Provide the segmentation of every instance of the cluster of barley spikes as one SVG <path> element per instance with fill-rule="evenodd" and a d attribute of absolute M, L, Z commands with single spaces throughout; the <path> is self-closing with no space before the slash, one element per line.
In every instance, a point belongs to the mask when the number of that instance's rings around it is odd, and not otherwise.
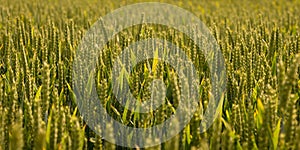
<path fill-rule="evenodd" d="M 212 126 L 206 133 L 200 133 L 199 126 L 202 119 L 202 111 L 206 108 L 212 89 L 209 76 L 209 70 L 200 48 L 182 33 L 168 27 L 145 24 L 129 28 L 121 32 L 106 45 L 105 52 L 99 62 L 97 73 L 95 77 L 101 102 L 112 117 L 116 120 L 128 126 L 137 127 L 149 127 L 161 123 L 177 110 L 180 87 L 175 70 L 167 64 L 153 60 L 149 60 L 136 66 L 131 73 L 129 79 L 131 92 L 139 100 L 148 100 L 151 94 L 147 88 L 153 79 L 163 79 L 166 86 L 166 103 L 159 109 L 146 114 L 133 113 L 121 106 L 113 97 L 110 75 L 111 65 L 120 51 L 132 43 L 138 40 L 155 37 L 167 40 L 182 48 L 194 63 L 200 78 L 199 104 L 203 109 L 199 108 L 188 125 L 177 136 L 162 144 L 148 149 L 266 149 L 300 149 L 300 67 L 300 29 L 300 1 L 294 0 L 261 1 L 229 0 L 200 1 L 196 0 L 182 1 L 165 0 L 165 2 L 185 8 L 199 17 L 209 28 L 211 32 L 217 40 L 225 60 L 227 79 L 227 91 L 223 99 L 223 106 L 220 114 Z M 40 0 L 0 0 L 0 131 L 0 150 L 37 149 L 130 149 L 120 147 L 106 141 L 96 134 L 86 124 L 77 110 L 76 99 L 72 85 L 72 65 L 76 50 L 84 34 L 99 17 L 121 6 L 142 1 L 133 0 L 109 2 L 105 1 L 89 0 L 85 2 L 78 0 L 72 1 Z M 114 130 L 107 125 L 105 131 L 114 134 Z M 158 70 L 150 73 L 155 65 Z M 134 141 L 128 135 L 128 141 Z"/>

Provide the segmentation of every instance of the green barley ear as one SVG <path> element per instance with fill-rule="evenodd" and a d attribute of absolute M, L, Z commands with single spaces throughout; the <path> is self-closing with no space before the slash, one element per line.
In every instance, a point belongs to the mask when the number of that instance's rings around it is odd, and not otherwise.
<path fill-rule="evenodd" d="M 221 139 L 222 135 L 221 137 L 222 131 L 222 123 L 221 119 L 222 120 L 221 116 L 218 116 L 216 119 L 212 128 L 213 130 L 213 135 L 211 137 L 211 141 L 210 139 L 211 144 L 211 148 L 214 149 L 221 149 Z"/>
<path fill-rule="evenodd" d="M 111 140 L 112 138 L 112 142 L 113 143 L 107 142 L 105 142 L 104 147 L 108 149 L 116 149 L 116 146 L 113 144 L 111 144 L 116 142 L 115 141 L 115 139 L 113 137 L 114 131 L 112 126 L 113 126 L 111 122 L 108 122 L 106 125 L 106 130 L 102 132 L 106 132 L 105 135 L 108 135 Z M 134 140 L 133 138 L 132 140 Z"/>
<path fill-rule="evenodd" d="M 14 150 L 22 150 L 24 145 L 23 138 L 23 132 L 22 123 L 20 119 L 15 123 L 11 126 L 11 128 L 9 138 L 9 149 Z"/>
<path fill-rule="evenodd" d="M 280 63 L 278 67 L 279 69 L 279 79 L 278 83 L 279 91 L 279 109 L 281 113 L 284 113 L 287 106 L 287 103 L 289 100 L 292 90 L 293 87 L 296 86 L 297 80 L 298 79 L 297 76 L 298 65 L 300 64 L 300 54 L 296 55 L 290 67 L 285 74 L 285 69 L 283 64 L 282 61 Z"/>
<path fill-rule="evenodd" d="M 46 139 L 46 143 L 47 149 L 56 149 L 57 147 L 57 127 L 58 123 L 56 121 L 57 116 L 58 118 L 58 113 L 56 109 L 55 105 L 52 105 L 50 112 L 50 114 L 48 118 L 47 119 L 47 124 Z"/>
<path fill-rule="evenodd" d="M 37 134 L 35 138 L 34 148 L 32 149 L 37 150 L 45 150 L 46 148 L 46 133 L 44 129 L 39 129 L 37 132 L 36 130 Z"/>
<path fill-rule="evenodd" d="M 200 145 L 201 145 L 199 149 L 198 147 L 197 149 L 202 150 L 208 150 L 209 148 L 209 146 L 207 142 L 208 140 L 204 138 L 202 140 L 201 138 Z M 192 150 L 195 150 L 197 148 L 193 147 L 192 146 Z"/>
<path fill-rule="evenodd" d="M 41 133 L 45 132 L 45 124 L 42 118 L 43 117 L 42 114 L 40 105 L 41 97 L 41 92 L 42 86 L 41 86 L 36 93 L 35 98 L 33 102 L 33 108 L 34 108 L 33 112 L 34 122 L 33 126 L 34 130 L 33 137 L 34 135 L 34 148 L 37 150 L 41 149 L 43 144 L 41 143 L 45 142 L 45 138 L 41 136 L 46 136 Z"/>
<path fill-rule="evenodd" d="M 70 149 L 75 150 L 82 150 L 84 145 L 84 133 L 85 127 L 83 128 L 81 127 L 79 122 L 77 118 L 75 116 L 71 118 L 71 124 L 70 135 L 72 143 L 71 146 L 72 148 Z"/>
<path fill-rule="evenodd" d="M 0 110 L 0 143 L 4 143 L 4 121 L 3 123 L 5 115 L 4 114 L 3 102 L 4 94 L 3 86 L 4 86 L 3 80 L 1 76 L 0 77 L 0 100 L 1 98 L 0 103 L 0 107 L 1 105 Z M 0 150 L 2 150 L 2 146 L 5 144 L 3 144 L 0 146 Z"/>
<path fill-rule="evenodd" d="M 23 101 L 24 101 L 23 105 L 24 104 L 23 108 L 24 106 L 23 112 L 24 110 L 24 132 L 25 130 L 24 135 L 24 141 L 25 145 L 24 145 L 26 149 L 28 149 L 32 147 L 33 143 L 33 127 L 34 119 L 32 113 L 32 105 L 29 101 L 25 95 Z M 25 87 L 24 82 L 22 86 Z"/>
<path fill-rule="evenodd" d="M 299 98 L 299 97 L 292 94 L 290 97 L 288 104 L 286 110 L 287 108 L 286 112 L 287 112 L 284 117 L 284 125 L 285 143 L 285 147 L 289 149 L 293 147 L 299 141 L 295 141 L 295 135 L 296 129 L 298 125 L 297 117 L 296 102 Z"/>
<path fill-rule="evenodd" d="M 295 149 L 300 149 L 300 142 L 296 142 L 300 140 L 300 126 L 297 126 L 296 129 L 296 135 L 294 141 L 296 141 L 295 144 Z"/>
<path fill-rule="evenodd" d="M 41 104 L 43 116 L 45 121 L 47 120 L 49 108 L 50 98 L 50 67 L 48 63 L 44 62 L 42 70 L 42 83 L 41 100 Z"/>
<path fill-rule="evenodd" d="M 60 148 L 66 150 L 71 149 L 71 139 L 69 134 L 67 133 L 66 132 L 62 140 L 61 145 L 62 148 Z"/>
<path fill-rule="evenodd" d="M 103 150 L 104 148 L 103 147 L 102 138 L 101 137 L 97 135 L 95 139 L 94 150 Z"/>

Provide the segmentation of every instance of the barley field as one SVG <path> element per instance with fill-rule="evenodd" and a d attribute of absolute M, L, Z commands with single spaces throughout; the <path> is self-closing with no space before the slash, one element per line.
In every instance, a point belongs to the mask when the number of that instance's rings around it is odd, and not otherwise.
<path fill-rule="evenodd" d="M 33 149 L 37 150 L 114 149 L 149 149 L 176 150 L 239 149 L 276 150 L 274 149 L 300 150 L 300 14 L 300 0 L 294 0 L 186 0 L 163 0 L 158 2 L 171 4 L 187 10 L 197 16 L 207 27 L 216 40 L 223 55 L 215 58 L 223 57 L 226 70 L 226 90 L 219 99 L 223 104 L 217 109 L 220 111 L 211 127 L 205 132 L 200 132 L 203 115 L 212 96 L 220 88 L 212 85 L 210 72 L 219 68 L 217 60 L 211 67 L 206 61 L 205 55 L 192 39 L 176 29 L 161 25 L 141 23 L 121 31 L 104 46 L 105 53 L 99 57 L 94 77 L 100 102 L 110 116 L 115 120 L 129 127 L 142 128 L 151 127 L 162 123 L 174 114 L 179 105 L 181 87 L 175 68 L 166 63 L 152 59 L 147 60 L 135 66 L 130 73 L 128 80 L 131 93 L 138 101 L 146 101 L 150 99 L 151 92 L 148 88 L 153 80 L 161 79 L 165 85 L 164 91 L 166 95 L 162 106 L 147 113 L 137 113 L 122 106 L 116 99 L 113 91 L 111 74 L 114 60 L 126 47 L 142 39 L 159 38 L 168 41 L 181 48 L 192 61 L 196 69 L 199 80 L 199 101 L 199 106 L 186 126 L 175 136 L 165 142 L 155 146 L 143 148 L 138 146 L 132 147 L 124 147 L 106 140 L 91 128 L 79 110 L 76 93 L 76 89 L 85 87 L 74 87 L 73 80 L 74 60 L 83 37 L 96 21 L 101 17 L 120 7 L 141 2 L 152 2 L 148 0 L 116 0 L 112 1 L 96 0 L 23 0 L 0 0 L 0 150 L 23 150 Z M 105 128 L 98 129 L 114 136 L 119 133 L 107 123 Z M 129 132 L 126 141 L 136 141 Z M 78 66 L 78 68 L 84 70 L 86 66 Z M 131 57 L 124 61 L 134 61 Z M 161 97 L 156 95 L 156 99 Z"/>

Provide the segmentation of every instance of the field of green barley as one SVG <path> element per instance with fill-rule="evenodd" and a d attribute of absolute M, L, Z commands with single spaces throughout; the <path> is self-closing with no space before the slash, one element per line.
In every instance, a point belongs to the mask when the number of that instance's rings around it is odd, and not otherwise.
<path fill-rule="evenodd" d="M 197 16 L 208 28 L 216 40 L 219 46 L 225 61 L 226 73 L 226 91 L 219 97 L 222 104 L 218 109 L 220 113 L 216 118 L 212 126 L 204 133 L 200 132 L 203 113 L 206 109 L 210 98 L 218 88 L 211 85 L 210 68 L 203 53 L 193 40 L 175 29 L 160 25 L 142 23 L 123 30 L 107 43 L 104 49 L 105 53 L 99 57 L 94 77 L 100 102 L 110 116 L 115 120 L 129 127 L 142 128 L 152 127 L 165 121 L 175 113 L 179 103 L 181 86 L 178 80 L 178 75 L 175 69 L 166 63 L 154 59 L 150 59 L 136 65 L 130 73 L 128 80 L 132 95 L 139 101 L 146 101 L 150 99 L 152 92 L 148 88 L 153 80 L 160 79 L 164 81 L 166 97 L 162 106 L 148 113 L 137 113 L 122 106 L 116 99 L 112 90 L 111 81 L 112 64 L 121 51 L 130 45 L 142 39 L 159 38 L 168 41 L 181 48 L 193 62 L 199 77 L 199 107 L 190 121 L 181 132 L 171 139 L 156 146 L 144 148 L 137 146 L 133 147 L 125 147 L 109 142 L 91 129 L 79 111 L 76 93 L 76 88 L 90 88 L 88 87 L 74 87 L 73 62 L 82 39 L 87 32 L 98 19 L 120 7 L 141 2 L 153 2 L 149 0 L 115 0 L 111 1 L 99 0 L 0 0 L 0 150 L 91 150 L 135 149 L 164 150 L 209 150 L 225 149 L 232 150 L 250 149 L 259 150 L 300 150 L 300 0 L 294 0 L 179 0 L 162 0 L 158 2 L 171 4 L 185 9 Z M 101 131 L 115 135 L 119 134 L 108 124 Z M 212 65 L 212 69 L 218 69 L 218 61 Z M 135 141 L 129 133 L 126 141 Z M 84 71 L 86 66 L 78 66 Z M 133 61 L 129 57 L 127 61 Z"/>

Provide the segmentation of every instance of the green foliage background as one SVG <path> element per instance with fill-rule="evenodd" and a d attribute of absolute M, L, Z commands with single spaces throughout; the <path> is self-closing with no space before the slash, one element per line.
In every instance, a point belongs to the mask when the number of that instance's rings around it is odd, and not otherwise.
<path fill-rule="evenodd" d="M 299 99 L 300 89 L 300 35 L 300 1 L 294 0 L 259 1 L 235 0 L 224 0 L 200 1 L 196 0 L 182 1 L 174 1 L 166 0 L 161 2 L 173 4 L 186 9 L 198 16 L 209 28 L 217 40 L 226 62 L 227 76 L 227 91 L 223 99 L 222 113 L 207 132 L 200 134 L 198 129 L 201 121 L 201 107 L 195 114 L 188 126 L 177 136 L 165 143 L 147 149 L 300 149 L 300 104 Z M 0 149 L 122 149 L 126 149 L 105 141 L 88 128 L 77 110 L 72 85 L 72 64 L 76 49 L 84 34 L 99 17 L 104 15 L 119 7 L 144 1 L 131 0 L 125 1 L 103 1 L 91 0 L 85 1 L 73 0 L 0 0 L 0 121 Z M 160 62 L 158 67 L 163 71 L 157 71 L 157 74 L 150 74 L 147 67 L 143 65 L 138 66 L 132 74 L 132 91 L 141 100 L 147 100 L 150 91 L 144 90 L 140 91 L 154 78 L 164 78 L 168 86 L 168 93 L 167 102 L 161 110 L 154 113 L 145 115 L 134 114 L 122 109 L 113 99 L 110 92 L 97 91 L 109 113 L 116 119 L 130 126 L 141 127 L 147 127 L 162 122 L 176 107 L 176 99 L 180 88 L 176 79 L 176 71 Z M 110 89 L 109 77 L 104 72 L 110 70 L 111 57 L 118 55 L 118 50 L 130 45 L 130 41 L 157 36 L 164 38 L 182 47 L 195 63 L 201 76 L 201 98 L 199 102 L 205 110 L 210 95 L 209 91 L 211 87 L 206 64 L 203 57 L 190 41 L 181 34 L 171 36 L 167 33 L 177 33 L 172 29 L 143 24 L 118 34 L 120 41 L 112 41 L 107 46 L 107 55 L 100 59 L 105 63 L 100 65 L 96 79 L 99 89 Z M 106 132 L 115 133 L 108 127 Z M 153 60 L 148 61 L 153 64 Z"/>

